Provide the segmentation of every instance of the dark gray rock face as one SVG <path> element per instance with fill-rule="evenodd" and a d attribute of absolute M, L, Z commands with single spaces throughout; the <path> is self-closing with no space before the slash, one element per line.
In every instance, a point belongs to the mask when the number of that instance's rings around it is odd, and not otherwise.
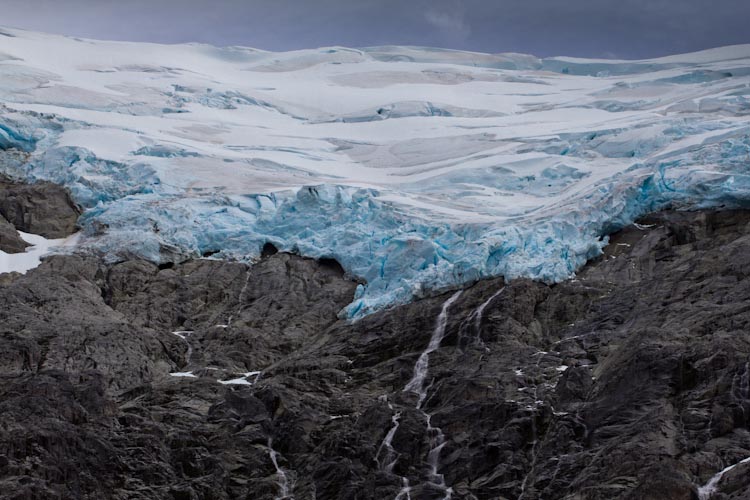
<path fill-rule="evenodd" d="M 23 253 L 28 245 L 20 236 L 14 226 L 7 221 L 4 217 L 0 216 L 0 250 L 9 253 Z"/>
<path fill-rule="evenodd" d="M 137 260 L 107 266 L 93 258 L 53 256 L 29 274 L 0 282 L 0 491 L 2 498 L 159 499 L 407 499 L 443 499 L 450 487 L 452 499 L 643 499 L 692 500 L 715 473 L 750 456 L 750 212 L 667 212 L 651 216 L 613 236 L 605 255 L 582 270 L 577 279 L 553 287 L 525 280 L 480 282 L 462 292 L 445 311 L 445 336 L 427 358 L 421 405 L 418 394 L 405 390 L 435 333 L 439 316 L 452 292 L 372 315 L 352 324 L 336 319 L 336 313 L 350 301 L 356 285 L 335 265 L 278 253 L 251 266 L 205 259 L 160 267 Z M 744 463 L 724 475 L 711 499 L 750 499 L 750 479 Z"/>
<path fill-rule="evenodd" d="M 77 220 L 81 212 L 72 200 L 67 190 L 55 184 L 47 182 L 40 182 L 32 184 L 17 183 L 0 176 L 0 216 L 12 224 L 17 229 L 24 232 L 36 234 L 52 239 L 65 237 L 75 232 Z"/>

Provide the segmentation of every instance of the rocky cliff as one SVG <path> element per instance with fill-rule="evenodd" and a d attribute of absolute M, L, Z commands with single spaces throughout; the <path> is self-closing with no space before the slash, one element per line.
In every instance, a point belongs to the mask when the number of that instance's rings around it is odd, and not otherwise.
<path fill-rule="evenodd" d="M 206 259 L 157 266 L 137 259 L 107 265 L 93 256 L 53 256 L 25 275 L 0 275 L 0 497 L 12 499 L 408 499 L 631 499 L 676 500 L 750 498 L 750 436 L 750 211 L 666 212 L 651 215 L 613 236 L 604 256 L 586 265 L 576 279 L 553 286 L 525 280 L 489 280 L 368 316 L 354 323 L 337 319 L 337 312 L 351 301 L 356 285 L 334 261 L 314 261 L 268 249 L 255 265 Z M 76 220 L 39 215 L 33 205 L 14 211 L 28 191 L 3 185 L 1 230 L 12 224 L 25 231 L 70 233 Z M 59 192 L 52 206 L 71 206 Z M 41 226 L 24 226 L 29 220 L 46 222 Z"/>

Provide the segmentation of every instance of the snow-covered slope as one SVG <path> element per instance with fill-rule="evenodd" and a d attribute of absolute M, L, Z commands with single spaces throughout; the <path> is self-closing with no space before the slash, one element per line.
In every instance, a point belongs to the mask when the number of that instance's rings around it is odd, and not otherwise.
<path fill-rule="evenodd" d="M 0 171 L 28 179 L 47 179 L 67 185 L 84 207 L 82 248 L 104 251 L 111 260 L 131 253 L 158 261 L 175 250 L 200 255 L 216 252 L 218 257 L 256 258 L 265 243 L 313 257 L 335 257 L 351 274 L 367 281 L 344 314 L 357 317 L 430 291 L 490 276 L 526 276 L 554 282 L 568 277 L 603 246 L 601 236 L 643 213 L 672 203 L 680 206 L 743 205 L 750 200 L 750 46 L 736 46 L 646 61 L 543 59 L 517 54 L 493 55 L 411 47 L 335 48 L 273 53 L 246 48 L 101 42 L 4 29 L 0 31 L 0 150 Z"/>

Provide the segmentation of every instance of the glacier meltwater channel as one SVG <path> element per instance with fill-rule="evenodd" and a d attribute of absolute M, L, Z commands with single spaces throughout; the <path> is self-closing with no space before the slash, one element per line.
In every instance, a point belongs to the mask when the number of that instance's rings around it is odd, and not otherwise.
<path fill-rule="evenodd" d="M 667 207 L 747 206 L 750 201 L 750 46 L 733 46 L 685 55 L 638 61 L 588 60 L 558 57 L 543 59 L 517 54 L 486 54 L 411 47 L 331 48 L 275 53 L 239 47 L 220 48 L 199 44 L 165 45 L 93 41 L 0 28 L 0 172 L 26 181 L 45 179 L 66 185 L 86 211 L 80 221 L 84 231 L 76 249 L 97 252 L 112 260 L 135 256 L 157 261 L 210 254 L 217 258 L 256 259 L 265 244 L 311 257 L 337 259 L 349 274 L 364 281 L 342 316 L 356 318 L 420 296 L 492 276 L 527 277 L 553 282 L 568 278 L 590 258 L 599 254 L 608 234 L 649 211 Z"/>

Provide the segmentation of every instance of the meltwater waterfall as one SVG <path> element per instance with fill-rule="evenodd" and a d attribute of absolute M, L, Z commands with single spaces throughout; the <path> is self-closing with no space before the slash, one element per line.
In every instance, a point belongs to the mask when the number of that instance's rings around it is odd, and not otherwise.
<path fill-rule="evenodd" d="M 462 349 L 470 345 L 477 345 L 485 348 L 481 335 L 481 328 L 484 311 L 506 288 L 502 287 L 494 293 L 478 307 L 464 320 L 459 328 L 459 337 L 458 344 Z"/>
<path fill-rule="evenodd" d="M 708 483 L 698 489 L 698 495 L 700 500 L 709 500 L 718 490 L 718 485 L 725 474 L 740 465 L 750 462 L 750 456 L 733 465 L 726 467 L 711 478 Z"/>
<path fill-rule="evenodd" d="M 427 396 L 427 388 L 425 388 L 425 382 L 428 371 L 430 354 L 439 348 L 446 332 L 449 307 L 461 296 L 461 291 L 458 291 L 445 302 L 437 319 L 433 334 L 427 347 L 422 353 L 415 364 L 413 376 L 402 391 L 407 392 L 412 392 L 418 395 L 416 407 L 425 417 L 430 444 L 427 461 L 430 468 L 428 481 L 445 492 L 444 500 L 450 499 L 452 495 L 452 489 L 446 486 L 443 475 L 438 473 L 440 453 L 445 445 L 445 438 L 441 429 L 431 424 L 432 415 L 422 410 L 422 406 Z M 403 498 L 404 493 L 408 494 L 410 490 L 407 482 L 397 498 Z"/>
<path fill-rule="evenodd" d="M 267 447 L 269 451 L 269 455 L 276 470 L 277 482 L 279 493 L 273 500 L 293 500 L 293 497 L 291 493 L 290 481 L 285 471 L 280 466 L 278 462 L 278 452 L 272 447 L 272 439 L 269 438 Z"/>
<path fill-rule="evenodd" d="M 414 368 L 414 373 L 412 379 L 408 382 L 403 391 L 418 394 L 419 398 L 416 408 L 420 409 L 427 395 L 424 385 L 429 366 L 429 355 L 439 348 L 445 333 L 448 316 L 448 309 L 459 297 L 462 291 L 458 291 L 445 302 L 437 319 L 435 328 L 433 334 L 427 347 L 420 356 Z"/>

